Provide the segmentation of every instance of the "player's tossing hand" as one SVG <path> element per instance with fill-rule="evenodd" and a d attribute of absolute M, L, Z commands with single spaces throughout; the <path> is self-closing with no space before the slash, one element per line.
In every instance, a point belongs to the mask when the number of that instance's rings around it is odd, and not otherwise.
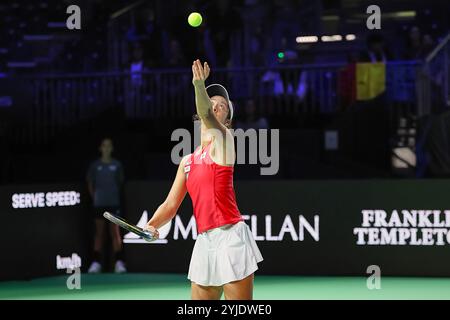
<path fill-rule="evenodd" d="M 207 62 L 204 62 L 203 66 L 199 59 L 198 59 L 193 62 L 192 68 L 193 76 L 193 85 L 195 86 L 199 84 L 204 84 L 210 73 L 210 68 Z"/>
<path fill-rule="evenodd" d="M 143 228 L 144 231 L 148 231 L 152 236 L 155 240 L 158 239 L 159 239 L 159 234 L 158 230 L 153 226 L 148 224 Z"/>

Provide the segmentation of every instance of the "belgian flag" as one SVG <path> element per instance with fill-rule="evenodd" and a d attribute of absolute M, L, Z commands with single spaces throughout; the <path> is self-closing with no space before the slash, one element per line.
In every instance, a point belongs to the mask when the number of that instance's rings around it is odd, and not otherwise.
<path fill-rule="evenodd" d="M 381 62 L 382 63 L 354 63 L 349 65 L 340 72 L 339 77 L 339 89 L 340 95 L 344 103 L 348 105 L 356 101 L 366 101 L 375 98 L 386 91 L 386 64 Z"/>
<path fill-rule="evenodd" d="M 369 100 L 374 98 L 378 96 L 384 92 L 386 88 L 386 67 L 385 63 L 356 63 L 356 100 Z"/>

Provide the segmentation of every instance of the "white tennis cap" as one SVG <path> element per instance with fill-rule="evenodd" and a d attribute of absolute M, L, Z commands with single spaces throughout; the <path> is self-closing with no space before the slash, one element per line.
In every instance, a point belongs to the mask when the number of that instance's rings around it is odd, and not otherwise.
<path fill-rule="evenodd" d="M 233 119 L 234 109 L 233 105 L 229 97 L 229 95 L 225 87 L 219 84 L 212 84 L 206 87 L 207 94 L 208 92 L 209 97 L 217 96 L 221 96 L 227 100 L 230 112 L 230 120 L 232 120 Z"/>

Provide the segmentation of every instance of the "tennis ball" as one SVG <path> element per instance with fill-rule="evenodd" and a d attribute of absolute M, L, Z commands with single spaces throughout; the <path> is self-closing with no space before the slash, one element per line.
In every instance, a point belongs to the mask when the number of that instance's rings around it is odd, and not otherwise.
<path fill-rule="evenodd" d="M 188 23 L 193 27 L 197 27 L 201 25 L 202 21 L 202 17 L 200 13 L 197 12 L 193 12 L 189 15 L 188 19 Z"/>

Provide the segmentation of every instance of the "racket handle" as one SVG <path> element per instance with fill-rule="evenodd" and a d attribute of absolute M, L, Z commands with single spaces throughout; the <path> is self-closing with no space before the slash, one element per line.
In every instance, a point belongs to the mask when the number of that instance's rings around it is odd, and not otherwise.
<path fill-rule="evenodd" d="M 153 236 L 150 232 L 146 231 L 144 231 L 144 234 L 147 235 L 142 237 L 145 241 L 150 242 L 154 241 L 155 240 L 157 239 L 154 237 Z"/>
<path fill-rule="evenodd" d="M 147 236 L 148 237 L 143 237 L 146 241 L 150 242 L 158 239 L 159 238 L 159 234 L 156 228 L 152 227 L 154 231 L 154 234 L 153 232 L 147 229 L 143 229 L 143 231 Z M 156 237 L 155 235 L 156 233 Z"/>

